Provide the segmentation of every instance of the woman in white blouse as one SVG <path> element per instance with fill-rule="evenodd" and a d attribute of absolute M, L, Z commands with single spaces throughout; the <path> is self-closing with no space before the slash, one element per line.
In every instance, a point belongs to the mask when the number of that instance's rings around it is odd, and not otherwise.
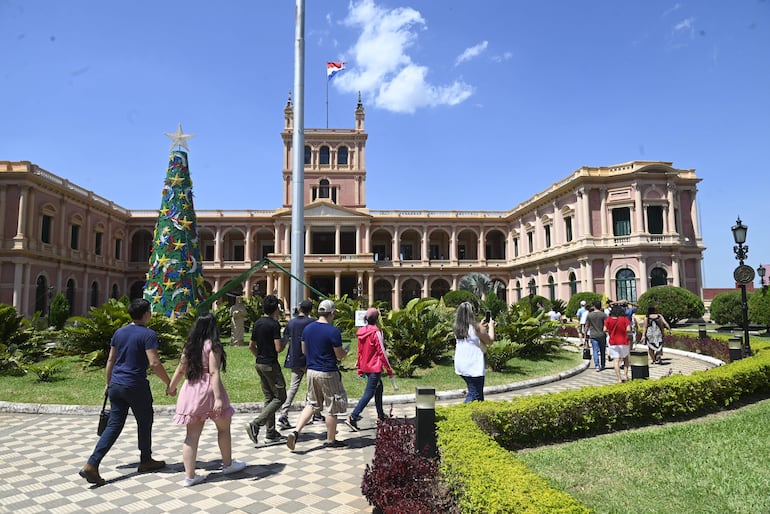
<path fill-rule="evenodd" d="M 478 401 L 484 401 L 483 391 L 486 365 L 484 355 L 488 346 L 494 342 L 494 320 L 477 322 L 472 303 L 464 302 L 457 307 L 454 328 L 454 334 L 456 338 L 455 360 L 455 372 L 463 378 L 467 385 L 467 396 L 465 402 Z"/>

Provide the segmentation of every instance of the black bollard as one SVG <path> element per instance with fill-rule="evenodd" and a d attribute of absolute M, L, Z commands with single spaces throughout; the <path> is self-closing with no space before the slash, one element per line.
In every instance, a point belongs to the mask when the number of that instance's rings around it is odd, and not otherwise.
<path fill-rule="evenodd" d="M 707 334 L 706 325 L 702 323 L 703 324 L 699 324 L 699 336 L 698 334 L 699 339 L 703 339 L 707 338 Z"/>
<path fill-rule="evenodd" d="M 743 357 L 743 340 L 741 336 L 735 336 L 728 339 L 729 354 L 730 362 L 734 361 L 739 360 Z"/>
<path fill-rule="evenodd" d="M 430 458 L 437 457 L 435 419 L 435 388 L 429 387 L 416 387 L 416 449 L 420 455 Z"/>

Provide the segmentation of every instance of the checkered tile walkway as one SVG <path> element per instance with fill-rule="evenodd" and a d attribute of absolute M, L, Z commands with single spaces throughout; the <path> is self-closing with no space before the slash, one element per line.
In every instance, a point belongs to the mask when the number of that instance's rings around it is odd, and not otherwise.
<path fill-rule="evenodd" d="M 197 456 L 199 472 L 209 473 L 206 482 L 189 488 L 181 487 L 184 474 L 180 455 L 185 428 L 171 423 L 171 410 L 167 407 L 157 407 L 153 435 L 154 458 L 167 460 L 168 467 L 155 473 L 137 474 L 136 426 L 130 416 L 121 437 L 99 467 L 107 485 L 92 488 L 77 474 L 96 443 L 97 407 L 56 409 L 0 402 L 0 512 L 23 514 L 42 513 L 89 513 L 112 512 L 176 513 L 370 513 L 371 509 L 360 490 L 362 476 L 373 455 L 375 431 L 370 421 L 376 418 L 372 402 L 365 413 L 360 432 L 353 433 L 340 421 L 337 437 L 349 445 L 343 449 L 326 449 L 322 447 L 325 436 L 325 424 L 308 425 L 301 436 L 293 453 L 283 444 L 254 447 L 241 426 L 254 415 L 240 410 L 233 418 L 233 456 L 248 463 L 245 471 L 229 476 L 222 476 L 214 424 L 206 424 Z M 488 400 L 503 400 L 518 395 L 543 393 L 589 385 L 612 384 L 615 375 L 611 369 L 599 373 L 581 368 L 560 376 L 496 390 L 496 394 L 487 394 Z M 650 368 L 651 379 L 671 373 L 688 373 L 715 365 L 668 351 L 664 365 Z M 408 395 L 385 397 L 397 417 L 413 417 L 415 411 Z M 463 391 L 439 392 L 439 405 L 462 401 Z M 289 417 L 295 421 L 296 412 Z"/>

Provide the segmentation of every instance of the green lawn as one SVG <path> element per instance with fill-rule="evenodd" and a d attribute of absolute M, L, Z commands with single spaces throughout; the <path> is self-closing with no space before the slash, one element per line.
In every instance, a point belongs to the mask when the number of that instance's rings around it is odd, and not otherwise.
<path fill-rule="evenodd" d="M 559 445 L 520 452 L 516 454 L 536 472 L 549 479 L 599 513 L 765 513 L 770 512 L 770 475 L 767 470 L 770 453 L 770 399 L 753 405 L 687 422 L 616 433 Z"/>
<path fill-rule="evenodd" d="M 53 382 L 38 382 L 36 375 L 30 373 L 22 377 L 0 376 L 0 401 L 28 403 L 86 405 L 95 405 L 101 402 L 101 396 L 104 386 L 104 370 L 100 368 L 85 368 L 80 360 L 74 357 L 66 357 L 64 365 Z M 263 398 L 253 359 L 247 347 L 226 346 L 228 368 L 222 377 L 232 402 L 237 403 L 262 402 Z M 538 360 L 526 359 L 512 359 L 505 373 L 487 372 L 486 385 L 498 385 L 561 372 L 579 365 L 582 361 L 580 353 L 563 350 L 555 354 Z M 400 391 L 394 392 L 389 381 L 385 380 L 385 395 L 413 393 L 417 385 L 430 385 L 438 390 L 463 389 L 465 385 L 462 379 L 455 374 L 450 352 L 440 365 L 427 370 L 418 370 L 413 379 L 396 378 Z M 355 369 L 355 343 L 350 354 L 343 362 L 343 381 L 349 398 L 360 398 L 365 386 L 365 380 L 358 378 Z M 165 387 L 159 379 L 151 374 L 150 381 L 156 405 L 169 405 L 175 403 L 175 398 L 165 396 Z M 167 371 L 171 377 L 178 360 L 164 362 Z M 305 395 L 305 379 L 297 396 L 301 400 Z M 290 373 L 288 369 L 283 371 L 288 385 Z M 284 354 L 279 357 L 279 362 L 284 363 Z"/>

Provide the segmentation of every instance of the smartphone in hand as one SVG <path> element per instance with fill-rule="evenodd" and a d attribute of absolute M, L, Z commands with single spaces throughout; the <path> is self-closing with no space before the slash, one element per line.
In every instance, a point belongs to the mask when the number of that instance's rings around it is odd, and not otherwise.
<path fill-rule="evenodd" d="M 489 310 L 487 310 L 485 314 L 485 322 L 489 323 L 489 322 L 491 319 L 491 311 Z"/>

